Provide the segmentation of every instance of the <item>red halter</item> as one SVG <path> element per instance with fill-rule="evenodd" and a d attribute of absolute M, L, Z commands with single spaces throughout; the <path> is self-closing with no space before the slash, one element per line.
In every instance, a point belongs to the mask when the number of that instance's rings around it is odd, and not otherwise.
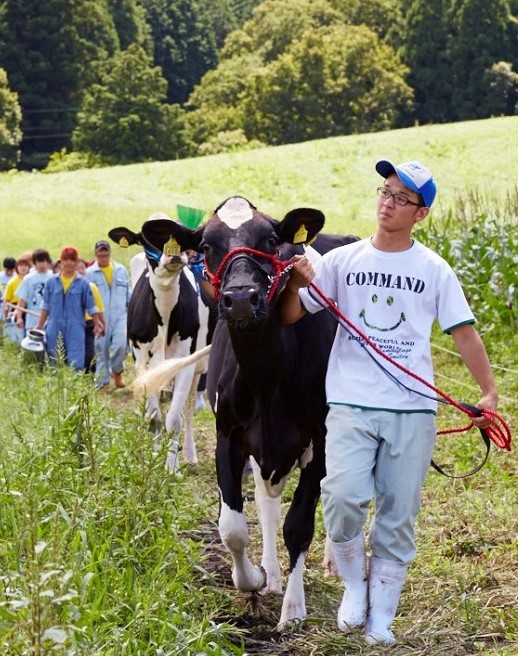
<path fill-rule="evenodd" d="M 270 303 L 278 287 L 282 274 L 289 270 L 293 264 L 293 260 L 282 261 L 275 255 L 268 254 L 248 247 L 238 247 L 228 252 L 223 259 L 217 270 L 214 274 L 209 271 L 206 258 L 204 263 L 205 269 L 205 273 L 214 290 L 215 297 L 219 302 L 221 295 L 220 288 L 223 281 L 223 277 L 230 260 L 237 255 L 242 254 L 255 256 L 266 260 L 270 262 L 274 269 L 274 273 L 273 277 L 267 274 L 270 281 L 270 285 L 267 292 L 267 302 Z"/>

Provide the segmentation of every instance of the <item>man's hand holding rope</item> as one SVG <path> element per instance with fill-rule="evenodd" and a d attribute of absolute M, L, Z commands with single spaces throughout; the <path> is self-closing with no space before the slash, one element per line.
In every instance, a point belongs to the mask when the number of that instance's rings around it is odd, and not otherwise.
<path fill-rule="evenodd" d="M 299 289 L 307 286 L 313 279 L 315 275 L 315 271 L 311 263 L 306 256 L 296 255 L 292 259 L 293 264 L 287 284 L 287 286 L 292 293 L 298 293 Z"/>

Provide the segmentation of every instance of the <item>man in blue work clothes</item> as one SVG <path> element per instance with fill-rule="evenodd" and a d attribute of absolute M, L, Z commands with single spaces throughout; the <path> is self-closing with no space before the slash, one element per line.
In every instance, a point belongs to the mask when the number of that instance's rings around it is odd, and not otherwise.
<path fill-rule="evenodd" d="M 121 388 L 126 387 L 122 376 L 124 369 L 124 362 L 128 352 L 127 329 L 127 310 L 131 292 L 128 272 L 123 265 L 112 260 L 110 244 L 104 240 L 99 240 L 95 245 L 95 253 L 96 261 L 86 270 L 86 277 L 97 286 L 104 304 L 105 334 L 96 338 L 95 359 L 95 379 L 97 388 L 105 389 L 109 387 L 110 375 L 113 379 L 116 387 Z"/>
<path fill-rule="evenodd" d="M 103 329 L 99 316 L 99 310 L 96 306 L 89 284 L 84 278 L 76 273 L 76 265 L 78 258 L 78 250 L 74 247 L 70 246 L 64 248 L 61 253 L 62 271 L 54 275 L 46 282 L 43 292 L 43 306 L 36 327 L 41 330 L 45 328 L 46 340 L 46 349 L 51 362 L 56 362 L 58 358 L 58 351 L 62 346 L 67 364 L 79 371 L 84 369 L 85 363 L 85 312 L 89 313 L 94 321 L 94 335 L 99 336 Z"/>

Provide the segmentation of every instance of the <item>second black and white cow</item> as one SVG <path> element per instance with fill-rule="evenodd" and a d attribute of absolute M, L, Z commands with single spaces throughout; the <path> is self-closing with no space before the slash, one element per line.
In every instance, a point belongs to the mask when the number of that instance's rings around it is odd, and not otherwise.
<path fill-rule="evenodd" d="M 276 534 L 281 518 L 281 494 L 293 467 L 300 467 L 300 476 L 283 525 L 284 540 L 289 554 L 289 574 L 278 628 L 306 616 L 303 576 L 305 557 L 313 536 L 316 505 L 320 495 L 320 482 L 325 472 L 324 448 L 326 407 L 324 382 L 328 358 L 336 329 L 335 320 L 326 312 L 304 317 L 294 325 L 281 325 L 277 303 L 287 277 L 286 266 L 294 254 L 303 252 L 303 244 L 310 242 L 324 225 L 324 215 L 316 209 L 295 209 L 279 222 L 259 211 L 243 197 L 233 197 L 223 202 L 202 228 L 191 230 L 177 224 L 171 230 L 182 249 L 193 249 L 204 253 L 206 270 L 218 300 L 219 318 L 214 334 L 208 369 L 208 394 L 215 413 L 217 434 L 216 463 L 220 500 L 219 533 L 233 560 L 232 576 L 235 586 L 242 591 L 263 590 L 274 593 L 282 593 L 281 573 L 276 552 Z M 263 535 L 263 553 L 260 567 L 252 562 L 247 553 L 249 534 L 243 511 L 242 474 L 250 455 L 253 463 L 258 511 Z"/>
<path fill-rule="evenodd" d="M 211 302 L 201 290 L 188 266 L 187 254 L 182 252 L 171 231 L 172 220 L 166 214 L 156 213 L 143 224 L 138 234 L 125 227 L 118 227 L 109 231 L 110 238 L 124 248 L 137 243 L 143 247 L 144 253 L 133 258 L 131 266 L 133 289 L 128 309 L 128 338 L 133 352 L 138 373 L 162 363 L 165 359 L 184 357 L 207 344 L 209 339 L 209 319 Z M 171 402 L 165 418 L 165 429 L 170 441 L 166 463 L 168 469 L 173 472 L 177 466 L 178 452 L 178 436 L 184 427 L 183 460 L 190 463 L 197 463 L 197 455 L 193 432 L 194 399 L 200 372 L 206 370 L 207 357 L 203 363 L 194 364 L 182 370 L 175 379 Z M 154 393 L 146 397 L 147 414 L 159 422 L 163 421 L 158 394 Z"/>

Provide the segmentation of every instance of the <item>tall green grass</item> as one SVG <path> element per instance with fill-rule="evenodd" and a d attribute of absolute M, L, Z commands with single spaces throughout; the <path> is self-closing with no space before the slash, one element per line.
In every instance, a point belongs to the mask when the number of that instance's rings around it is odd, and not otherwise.
<path fill-rule="evenodd" d="M 202 570 L 203 556 L 201 543 L 189 537 L 189 532 L 207 512 L 206 499 L 187 488 L 187 479 L 165 475 L 165 453 L 154 448 L 153 437 L 141 415 L 133 411 L 117 412 L 94 390 L 91 381 L 63 366 L 44 370 L 26 364 L 16 348 L 4 344 L 0 366 L 0 652 L 4 656 L 56 654 L 112 655 L 177 654 L 217 655 L 243 653 L 233 645 L 241 643 L 235 629 L 215 620 L 228 602 L 210 583 Z"/>

